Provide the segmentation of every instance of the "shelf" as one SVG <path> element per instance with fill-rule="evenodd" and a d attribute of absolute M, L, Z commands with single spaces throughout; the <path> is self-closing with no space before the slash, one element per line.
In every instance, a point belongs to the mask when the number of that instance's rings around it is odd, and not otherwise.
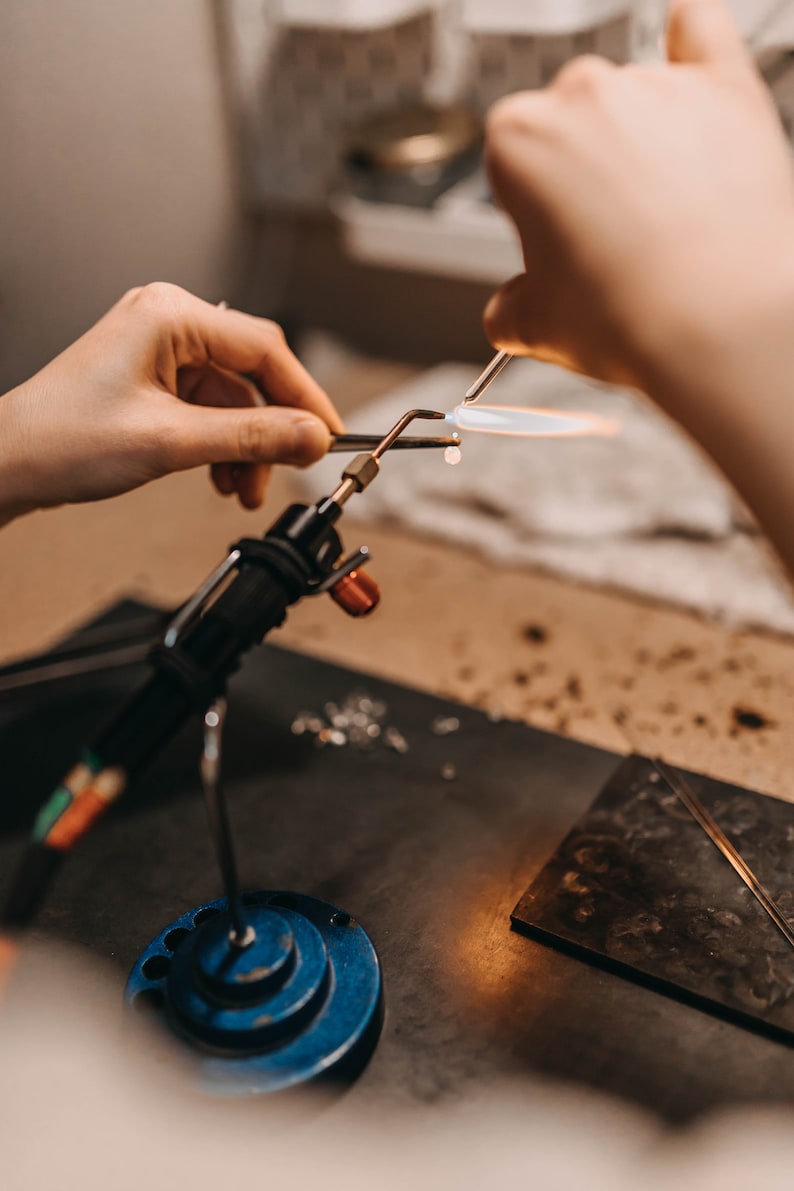
<path fill-rule="evenodd" d="M 497 285 L 524 270 L 516 232 L 504 214 L 490 204 L 472 197 L 471 183 L 463 183 L 429 210 L 366 201 L 350 196 L 336 198 L 333 209 L 342 226 L 345 245 L 351 257 L 365 263 Z"/>
<path fill-rule="evenodd" d="M 470 32 L 496 34 L 566 35 L 590 29 L 631 11 L 633 0 L 463 0 L 463 23 Z"/>
<path fill-rule="evenodd" d="M 439 0 L 333 0 L 282 0 L 279 22 L 286 26 L 363 31 L 386 28 L 438 7 Z"/>

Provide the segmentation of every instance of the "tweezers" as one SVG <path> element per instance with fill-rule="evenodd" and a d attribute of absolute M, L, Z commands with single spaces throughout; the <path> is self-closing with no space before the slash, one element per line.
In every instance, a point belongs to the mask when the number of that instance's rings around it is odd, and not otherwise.
<path fill-rule="evenodd" d="M 378 446 L 382 440 L 381 435 L 341 434 L 334 437 L 329 448 L 329 452 L 363 452 L 372 450 Z M 389 450 L 402 449 L 420 449 L 443 448 L 450 446 L 460 446 L 460 439 L 457 435 L 436 437 L 426 436 L 400 437 L 390 446 Z"/>

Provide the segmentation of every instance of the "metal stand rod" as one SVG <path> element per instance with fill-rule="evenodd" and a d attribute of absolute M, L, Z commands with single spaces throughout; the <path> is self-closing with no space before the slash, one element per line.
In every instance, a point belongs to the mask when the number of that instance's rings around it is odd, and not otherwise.
<path fill-rule="evenodd" d="M 218 698 L 205 713 L 203 724 L 203 746 L 200 767 L 201 780 L 212 834 L 232 924 L 230 939 L 231 945 L 241 948 L 249 946 L 255 939 L 253 928 L 245 924 L 236 863 L 226 805 L 221 783 L 222 737 L 227 707 L 225 698 Z"/>

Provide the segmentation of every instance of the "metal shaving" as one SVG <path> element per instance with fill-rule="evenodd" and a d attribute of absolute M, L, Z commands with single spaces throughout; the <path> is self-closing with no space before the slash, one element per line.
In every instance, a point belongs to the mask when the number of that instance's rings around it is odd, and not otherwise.
<path fill-rule="evenodd" d="M 322 715 L 308 711 L 299 711 L 291 725 L 291 732 L 296 735 L 312 734 L 316 746 L 322 748 L 327 746 L 342 747 L 349 745 L 360 750 L 370 750 L 379 742 L 399 753 L 408 752 L 409 746 L 399 729 L 382 724 L 388 711 L 385 702 L 365 693 L 353 692 L 340 703 L 328 701 L 324 706 Z"/>
<path fill-rule="evenodd" d="M 445 716 L 441 715 L 436 717 L 431 724 L 430 729 L 433 734 L 441 737 L 449 735 L 456 732 L 460 729 L 460 720 L 455 716 Z"/>
<path fill-rule="evenodd" d="M 363 751 L 372 751 L 377 745 L 402 755 L 411 750 L 408 741 L 396 725 L 386 723 L 388 708 L 386 702 L 356 690 L 339 703 L 330 701 L 325 703 L 322 715 L 309 711 L 299 711 L 291 725 L 292 733 L 299 736 L 306 734 L 313 736 L 316 748 L 348 746 Z M 429 724 L 430 733 L 438 737 L 445 737 L 458 732 L 462 725 L 456 715 L 438 715 Z M 440 774 L 445 781 L 454 781 L 457 776 L 456 765 L 449 761 L 441 767 Z M 503 718 L 499 710 L 489 713 L 489 719 L 496 720 Z"/>
<path fill-rule="evenodd" d="M 385 746 L 392 749 L 397 752 L 402 754 L 409 751 L 409 746 L 405 738 L 399 730 L 392 726 L 388 726 L 383 733 L 383 742 Z"/>

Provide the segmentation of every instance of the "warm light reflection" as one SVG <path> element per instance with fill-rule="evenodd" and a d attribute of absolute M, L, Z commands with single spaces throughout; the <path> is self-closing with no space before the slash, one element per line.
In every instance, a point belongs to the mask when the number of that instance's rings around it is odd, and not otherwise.
<path fill-rule="evenodd" d="M 614 436 L 620 429 L 620 421 L 595 413 L 551 410 L 542 408 L 463 404 L 446 414 L 446 420 L 462 430 L 490 434 L 530 437 Z"/>
<path fill-rule="evenodd" d="M 6 985 L 10 978 L 16 962 L 19 948 L 16 940 L 4 936 L 0 938 L 0 997 L 3 993 Z"/>
<path fill-rule="evenodd" d="M 555 962 L 553 953 L 510 929 L 510 914 L 528 882 L 524 865 L 505 876 L 501 869 L 510 868 L 503 856 L 501 863 L 494 857 L 494 873 L 479 873 L 476 878 L 466 880 L 464 888 L 455 888 L 456 921 L 459 927 L 451 936 L 442 962 L 454 978 L 463 1005 L 489 1018 L 493 1028 L 501 1020 L 503 1011 L 515 1003 L 520 990 L 526 1020 L 540 1016 L 547 1010 L 553 998 L 553 979 L 549 978 Z"/>

